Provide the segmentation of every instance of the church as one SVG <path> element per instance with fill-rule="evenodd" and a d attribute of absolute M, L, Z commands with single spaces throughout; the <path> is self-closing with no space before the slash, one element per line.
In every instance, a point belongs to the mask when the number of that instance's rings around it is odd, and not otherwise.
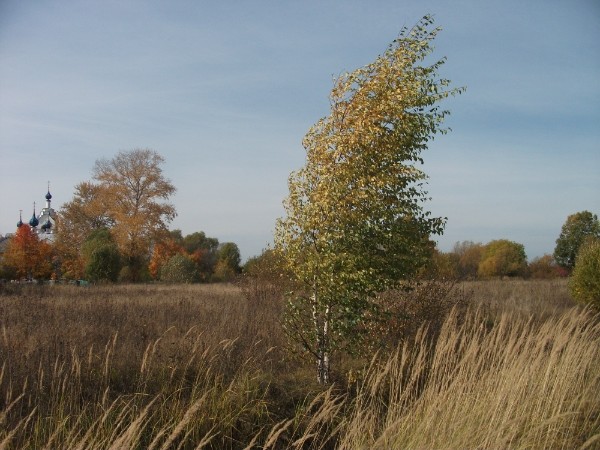
<path fill-rule="evenodd" d="M 37 234 L 40 239 L 51 243 L 54 241 L 56 229 L 57 216 L 55 211 L 51 206 L 52 196 L 50 192 L 50 187 L 48 182 L 48 190 L 45 196 L 46 202 L 45 206 L 36 217 L 35 201 L 33 205 L 33 214 L 28 223 Z M 22 212 L 20 212 L 20 216 L 17 225 L 18 228 L 23 225 L 22 216 Z"/>

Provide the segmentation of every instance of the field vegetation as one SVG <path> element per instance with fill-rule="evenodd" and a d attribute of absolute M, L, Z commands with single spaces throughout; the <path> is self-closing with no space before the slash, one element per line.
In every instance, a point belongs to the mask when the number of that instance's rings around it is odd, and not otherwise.
<path fill-rule="evenodd" d="M 0 449 L 63 449 L 320 448 L 596 448 L 600 445 L 600 321 L 592 312 L 576 305 L 570 298 L 566 280 L 473 281 L 454 285 L 437 282 L 408 293 L 388 293 L 384 300 L 402 305 L 405 323 L 390 323 L 385 345 L 374 348 L 370 358 L 338 357 L 330 386 L 318 385 L 314 368 L 291 353 L 280 325 L 283 303 L 281 285 L 250 280 L 240 285 L 115 285 L 82 287 L 68 286 L 0 285 Z"/>

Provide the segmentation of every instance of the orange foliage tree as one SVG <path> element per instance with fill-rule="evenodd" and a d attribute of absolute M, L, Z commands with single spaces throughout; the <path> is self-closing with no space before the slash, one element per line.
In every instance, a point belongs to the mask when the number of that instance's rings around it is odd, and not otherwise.
<path fill-rule="evenodd" d="M 31 227 L 27 224 L 22 224 L 19 228 L 10 242 L 4 255 L 4 261 L 5 265 L 12 267 L 19 278 L 33 279 L 34 278 L 50 278 L 53 272 L 52 257 L 52 248 L 48 243 L 41 241 Z"/>
<path fill-rule="evenodd" d="M 84 262 L 81 253 L 81 246 L 94 230 L 108 229 L 117 244 L 125 265 L 121 274 L 128 273 L 127 278 L 134 282 L 144 278 L 152 243 L 160 240 L 167 230 L 167 224 L 177 215 L 174 206 L 166 201 L 175 192 L 175 188 L 162 172 L 163 157 L 149 148 L 120 152 L 111 160 L 103 159 L 97 160 L 93 169 L 93 181 L 78 184 L 73 200 L 62 207 L 61 214 L 60 240 L 61 257 L 73 274 L 80 273 Z"/>
<path fill-rule="evenodd" d="M 94 178 L 100 189 L 100 197 L 107 208 L 108 215 L 114 222 L 111 231 L 133 274 L 134 281 L 139 277 L 138 272 L 147 256 L 153 241 L 167 230 L 167 224 L 177 215 L 174 206 L 166 201 L 176 190 L 173 184 L 164 177 L 161 166 L 165 159 L 155 151 L 148 149 L 135 149 L 127 152 L 120 152 L 111 160 L 102 159 L 96 161 L 93 171 Z"/>
<path fill-rule="evenodd" d="M 156 280 L 160 278 L 160 270 L 162 266 L 174 256 L 177 254 L 185 254 L 184 248 L 171 238 L 164 241 L 159 242 L 155 244 L 149 264 L 149 271 L 152 278 Z"/>
<path fill-rule="evenodd" d="M 75 186 L 74 198 L 62 206 L 60 213 L 60 223 L 55 244 L 56 251 L 60 258 L 62 271 L 64 276 L 71 279 L 84 278 L 86 259 L 82 253 L 83 244 L 93 232 L 103 229 L 108 229 L 115 223 L 108 215 L 106 206 L 100 196 L 100 187 L 89 182 L 82 182 Z"/>

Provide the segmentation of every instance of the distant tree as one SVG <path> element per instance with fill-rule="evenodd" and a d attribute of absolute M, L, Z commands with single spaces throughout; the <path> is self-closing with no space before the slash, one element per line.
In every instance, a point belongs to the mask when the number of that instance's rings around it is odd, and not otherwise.
<path fill-rule="evenodd" d="M 239 248 L 235 243 L 231 242 L 227 242 L 219 245 L 218 256 L 218 261 L 224 261 L 235 273 L 239 273 L 241 270 L 240 264 L 241 262 L 241 256 Z"/>
<path fill-rule="evenodd" d="M 535 258 L 529 263 L 528 268 L 528 273 L 531 278 L 538 279 L 548 279 L 555 278 L 560 276 L 559 268 L 556 263 L 553 256 L 549 254 L 546 254 L 542 256 Z"/>
<path fill-rule="evenodd" d="M 579 249 L 587 239 L 595 239 L 600 238 L 600 223 L 596 214 L 587 211 L 583 211 L 568 216 L 567 221 L 563 224 L 559 238 L 556 241 L 556 246 L 554 252 L 554 257 L 559 266 L 571 270 L 575 267 L 576 259 Z"/>
<path fill-rule="evenodd" d="M 161 166 L 165 160 L 156 152 L 147 148 L 119 152 L 112 160 L 103 159 L 97 160 L 93 169 L 93 181 L 78 184 L 73 199 L 62 207 L 59 234 L 60 253 L 71 273 L 81 272 L 77 265 L 82 263 L 80 251 L 83 243 L 95 229 L 109 228 L 127 267 L 128 279 L 134 281 L 142 279 L 147 265 L 151 245 L 158 237 L 167 232 L 167 225 L 176 215 L 175 208 L 166 201 L 175 191 L 175 187 L 163 175 Z"/>
<path fill-rule="evenodd" d="M 303 141 L 307 154 L 305 167 L 289 176 L 289 194 L 284 203 L 287 217 L 279 221 L 276 228 L 276 246 L 301 288 L 291 296 L 286 319 L 286 331 L 316 363 L 318 383 L 329 383 L 331 353 L 340 349 L 360 350 L 362 339 L 367 338 L 362 325 L 374 313 L 375 305 L 371 300 L 375 293 L 396 287 L 425 264 L 430 255 L 429 236 L 443 232 L 444 219 L 432 217 L 422 207 L 428 196 L 423 186 L 427 177 L 417 166 L 422 162 L 421 153 L 435 134 L 447 131 L 441 125 L 448 112 L 440 109 L 438 102 L 462 90 L 448 88 L 449 81 L 438 77 L 438 70 L 444 61 L 433 61 L 431 65 L 422 64 L 432 51 L 432 42 L 439 30 L 431 29 L 432 18 L 426 17 L 411 30 L 405 30 L 373 63 L 338 78 L 330 94 L 331 114 L 317 122 L 308 132 Z"/>
<path fill-rule="evenodd" d="M 95 282 L 117 282 L 121 269 L 121 256 L 118 248 L 109 230 L 105 229 L 100 229 L 91 233 L 82 246 L 82 252 L 86 261 L 85 270 L 85 275 L 88 280 Z"/>
<path fill-rule="evenodd" d="M 148 269 L 152 278 L 156 280 L 160 279 L 160 270 L 164 264 L 177 254 L 182 254 L 185 252 L 182 246 L 174 239 L 171 237 L 160 242 L 157 242 L 154 246 Z"/>
<path fill-rule="evenodd" d="M 207 237 L 204 232 L 200 231 L 184 236 L 182 244 L 186 252 L 197 265 L 200 277 L 202 281 L 210 281 L 215 270 L 215 266 L 217 262 L 217 256 L 219 245 L 219 241 L 215 238 Z"/>
<path fill-rule="evenodd" d="M 588 305 L 600 311 L 600 239 L 588 239 L 580 248 L 569 284 L 570 290 L 574 298 L 581 303 Z"/>
<path fill-rule="evenodd" d="M 168 232 L 170 239 L 171 239 L 177 244 L 181 246 L 183 246 L 183 242 L 184 238 L 183 239 L 182 231 L 178 229 L 175 229 Z"/>
<path fill-rule="evenodd" d="M 480 243 L 476 243 L 472 241 L 464 241 L 460 242 L 456 242 L 453 249 L 452 253 L 455 254 L 458 260 L 457 265 L 457 274 L 460 279 L 471 279 L 477 277 L 479 265 L 483 255 L 484 246 Z"/>
<path fill-rule="evenodd" d="M 215 277 L 219 280 L 226 281 L 230 281 L 238 275 L 241 271 L 240 263 L 241 259 L 239 248 L 235 243 L 229 242 L 220 245 L 218 250 L 217 261 L 215 268 Z"/>
<path fill-rule="evenodd" d="M 485 246 L 482 259 L 479 265 L 478 275 L 484 277 L 493 277 L 498 276 L 502 278 L 505 276 L 520 276 L 525 275 L 527 267 L 527 258 L 523 245 L 509 240 L 502 239 L 492 241 Z"/>
<path fill-rule="evenodd" d="M 100 187 L 90 182 L 81 182 L 75 188 L 73 199 L 62 206 L 59 213 L 60 225 L 57 230 L 57 237 L 55 243 L 56 250 L 61 262 L 63 275 L 67 278 L 74 279 L 84 278 L 86 261 L 82 253 L 82 245 L 94 231 L 111 228 L 115 223 L 108 214 L 106 204 L 100 199 Z"/>
<path fill-rule="evenodd" d="M 282 279 L 285 264 L 280 254 L 272 249 L 265 249 L 260 255 L 249 258 L 244 265 L 242 269 L 243 274 L 252 277 L 263 278 L 274 281 Z"/>
<path fill-rule="evenodd" d="M 114 222 L 111 231 L 132 272 L 134 280 L 140 277 L 138 275 L 150 250 L 150 245 L 154 238 L 167 231 L 167 225 L 176 215 L 175 208 L 165 201 L 176 191 L 174 185 L 164 177 L 161 166 L 165 159 L 155 151 L 148 149 L 135 149 L 127 152 L 120 152 L 111 160 L 103 159 L 96 161 L 93 171 L 93 178 L 100 188 L 100 197 L 107 207 L 108 215 Z"/>
<path fill-rule="evenodd" d="M 445 279 L 449 280 L 458 278 L 458 256 L 453 253 L 440 252 L 436 247 L 432 252 L 431 261 L 425 266 L 421 272 L 421 274 L 424 278 L 433 279 Z"/>
<path fill-rule="evenodd" d="M 167 261 L 161 268 L 161 280 L 166 282 L 175 283 L 192 283 L 198 281 L 198 274 L 196 264 L 189 258 L 191 257 L 181 254 L 176 254 Z"/>
<path fill-rule="evenodd" d="M 120 261 L 120 255 L 116 245 L 106 245 L 97 248 L 91 253 L 89 261 L 86 267 L 86 276 L 90 281 L 99 282 L 117 282 L 121 270 Z"/>
<path fill-rule="evenodd" d="M 34 230 L 27 224 L 22 224 L 11 239 L 7 247 L 3 257 L 3 264 L 9 268 L 8 271 L 14 273 L 18 278 L 35 279 L 47 279 L 51 277 L 53 271 L 52 258 L 52 247 L 47 243 L 40 240 Z"/>

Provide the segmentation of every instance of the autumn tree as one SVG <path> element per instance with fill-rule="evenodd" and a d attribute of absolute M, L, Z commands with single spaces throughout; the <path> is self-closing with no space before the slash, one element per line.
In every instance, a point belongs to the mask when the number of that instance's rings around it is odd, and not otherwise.
<path fill-rule="evenodd" d="M 493 240 L 484 247 L 483 255 L 478 270 L 478 275 L 482 277 L 497 277 L 525 275 L 527 267 L 527 259 L 524 247 L 523 245 L 506 239 Z"/>
<path fill-rule="evenodd" d="M 447 253 L 440 251 L 435 247 L 432 251 L 431 260 L 422 269 L 419 273 L 422 278 L 429 279 L 443 279 L 450 280 L 458 278 L 458 259 L 457 255 L 451 252 Z"/>
<path fill-rule="evenodd" d="M 52 258 L 53 258 L 51 245 L 46 242 L 39 239 L 35 231 L 27 224 L 23 224 L 18 227 L 16 232 L 10 241 L 3 256 L 3 262 L 18 278 L 33 279 L 47 279 L 51 277 L 53 271 Z"/>
<path fill-rule="evenodd" d="M 175 187 L 163 175 L 161 166 L 165 159 L 155 151 L 148 149 L 136 149 L 126 152 L 120 152 L 111 160 L 102 159 L 97 161 L 93 170 L 93 178 L 100 187 L 101 198 L 107 206 L 109 215 L 114 221 L 112 233 L 135 278 L 148 254 L 152 240 L 162 232 L 167 232 L 167 225 L 176 215 L 174 206 L 165 202 L 175 191 Z"/>
<path fill-rule="evenodd" d="M 457 266 L 458 277 L 462 279 L 472 279 L 477 277 L 479 265 L 483 255 L 484 246 L 480 243 L 476 243 L 472 241 L 464 241 L 460 242 L 455 242 L 452 253 L 456 255 L 458 267 Z"/>
<path fill-rule="evenodd" d="M 62 206 L 59 213 L 60 221 L 55 243 L 56 250 L 60 258 L 63 275 L 67 278 L 78 279 L 85 277 L 85 258 L 82 252 L 83 245 L 93 232 L 104 229 L 109 229 L 114 225 L 114 221 L 108 214 L 107 206 L 102 200 L 100 194 L 100 187 L 90 182 L 81 182 L 75 188 L 73 199 Z"/>
<path fill-rule="evenodd" d="M 215 277 L 219 280 L 226 281 L 230 281 L 238 275 L 241 271 L 240 262 L 241 264 L 241 255 L 238 246 L 232 242 L 228 242 L 220 245 L 218 250 L 217 261 L 215 268 Z"/>
<path fill-rule="evenodd" d="M 135 149 L 130 151 L 121 151 L 112 159 L 102 159 L 95 162 L 92 182 L 84 182 L 77 186 L 74 200 L 64 205 L 61 212 L 62 216 L 67 218 L 67 226 L 61 225 L 62 241 L 80 245 L 93 229 L 108 227 L 124 259 L 128 276 L 133 281 L 140 279 L 148 258 L 152 242 L 167 231 L 167 225 L 176 215 L 175 209 L 167 200 L 175 192 L 175 188 L 162 172 L 163 157 L 153 150 L 147 149 Z"/>
<path fill-rule="evenodd" d="M 443 232 L 445 219 L 430 216 L 422 207 L 428 196 L 424 188 L 426 174 L 417 166 L 423 162 L 421 154 L 435 134 L 447 132 L 441 125 L 448 112 L 439 108 L 440 101 L 462 90 L 449 88 L 449 81 L 437 76 L 444 59 L 425 66 L 423 61 L 432 51 L 432 43 L 439 29 L 432 29 L 433 20 L 426 16 L 412 29 L 404 29 L 388 49 L 371 64 L 338 77 L 330 94 L 331 114 L 317 122 L 308 132 L 302 142 L 307 154 L 305 166 L 290 176 L 288 196 L 284 202 L 286 217 L 278 221 L 275 234 L 276 246 L 300 287 L 290 296 L 285 330 L 316 363 L 318 382 L 329 382 L 331 353 L 339 349 L 358 350 L 364 337 L 362 325 L 368 316 L 376 314 L 376 306 L 371 300 L 375 294 L 398 286 L 424 265 L 430 254 L 429 236 Z"/>
<path fill-rule="evenodd" d="M 163 265 L 167 263 L 172 257 L 178 254 L 182 254 L 185 252 L 180 243 L 178 243 L 175 235 L 175 238 L 171 237 L 155 244 L 153 250 L 149 265 L 149 272 L 153 279 L 158 280 L 160 277 L 160 271 Z"/>
<path fill-rule="evenodd" d="M 197 265 L 201 281 L 210 281 L 215 269 L 215 266 L 217 262 L 217 257 L 219 246 L 219 242 L 217 238 L 207 237 L 205 233 L 201 231 L 186 235 L 183 239 L 182 245 L 187 253 L 195 263 Z"/>
<path fill-rule="evenodd" d="M 548 279 L 555 278 L 560 276 L 560 272 L 555 260 L 553 256 L 549 254 L 544 254 L 543 256 L 534 258 L 528 265 L 528 274 L 531 278 L 538 279 Z"/>
<path fill-rule="evenodd" d="M 596 239 L 600 238 L 600 223 L 596 214 L 587 211 L 583 211 L 568 216 L 566 222 L 563 224 L 559 238 L 556 241 L 556 246 L 554 252 L 554 257 L 558 265 L 569 270 L 573 270 L 578 252 L 587 239 Z"/>
<path fill-rule="evenodd" d="M 161 268 L 161 280 L 166 282 L 175 283 L 191 283 L 199 281 L 197 267 L 190 257 L 184 254 L 178 253 L 169 259 Z"/>

